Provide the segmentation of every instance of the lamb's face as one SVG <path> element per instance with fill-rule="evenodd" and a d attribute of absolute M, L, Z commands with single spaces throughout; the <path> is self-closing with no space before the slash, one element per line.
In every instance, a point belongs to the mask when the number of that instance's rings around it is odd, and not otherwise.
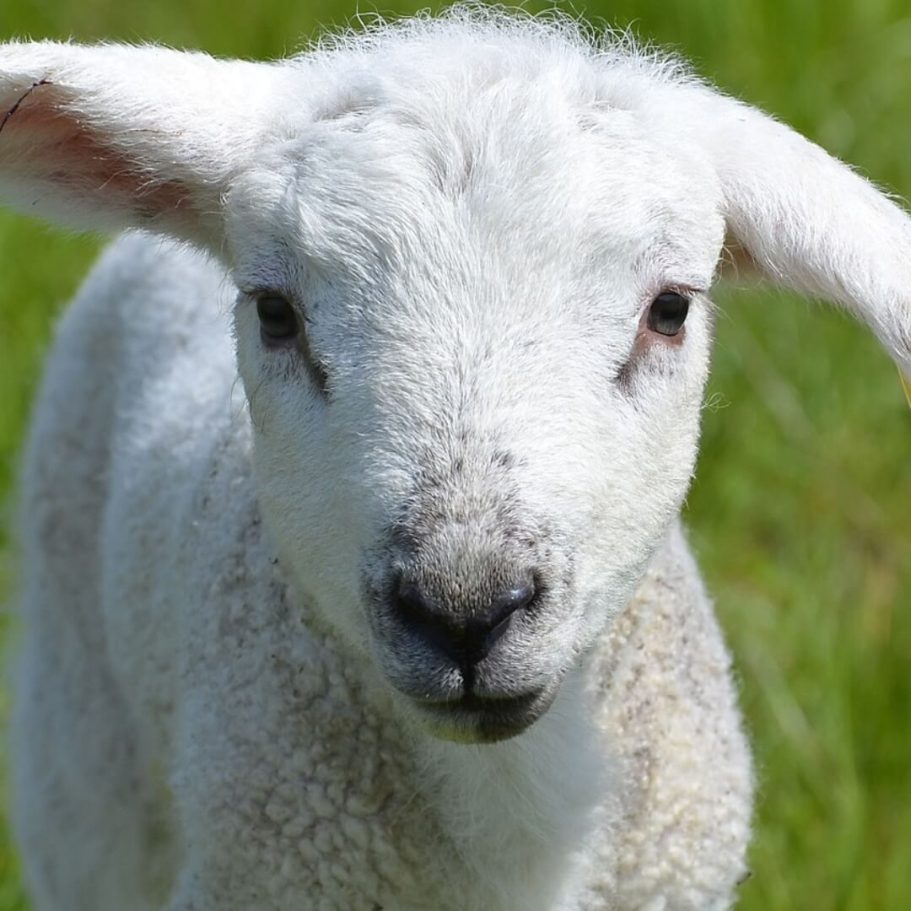
<path fill-rule="evenodd" d="M 368 654 L 406 706 L 442 737 L 474 741 L 506 738 L 523 730 L 547 709 L 563 679 L 628 600 L 684 497 L 694 464 L 701 396 L 709 359 L 710 307 L 705 296 L 723 242 L 715 183 L 699 161 L 627 112 L 528 102 L 519 97 L 509 107 L 493 101 L 446 123 L 438 112 L 367 109 L 320 118 L 282 145 L 264 150 L 262 170 L 242 178 L 230 199 L 232 253 L 241 294 L 237 308 L 238 356 L 253 418 L 262 506 L 277 535 L 284 567 L 321 616 Z"/>

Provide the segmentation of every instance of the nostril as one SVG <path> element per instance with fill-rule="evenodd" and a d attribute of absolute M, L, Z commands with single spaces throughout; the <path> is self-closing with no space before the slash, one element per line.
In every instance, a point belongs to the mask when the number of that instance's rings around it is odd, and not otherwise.
<path fill-rule="evenodd" d="M 497 613 L 503 617 L 531 605 L 538 595 L 537 575 L 530 571 L 523 580 L 518 581 L 503 594 L 494 604 L 492 613 Z"/>
<path fill-rule="evenodd" d="M 496 599 L 489 612 L 473 622 L 477 632 L 475 648 L 479 660 L 488 654 L 492 647 L 508 630 L 517 611 L 527 608 L 536 600 L 538 593 L 537 577 L 535 573 L 529 572 L 521 581 L 517 581 Z"/>
<path fill-rule="evenodd" d="M 394 598 L 397 609 L 404 615 L 412 617 L 420 615 L 425 615 L 433 611 L 433 606 L 431 601 L 417 585 L 409 581 L 405 577 L 401 577 L 394 593 Z"/>
<path fill-rule="evenodd" d="M 438 606 L 432 598 L 418 585 L 402 576 L 393 594 L 393 603 L 395 610 L 404 626 L 419 638 L 425 641 L 455 660 L 459 659 L 462 649 L 463 630 L 456 614 L 451 616 Z"/>

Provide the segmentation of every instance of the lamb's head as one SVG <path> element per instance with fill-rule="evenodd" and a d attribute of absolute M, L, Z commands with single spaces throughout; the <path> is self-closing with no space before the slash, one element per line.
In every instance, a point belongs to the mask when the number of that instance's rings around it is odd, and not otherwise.
<path fill-rule="evenodd" d="M 711 325 L 707 295 L 727 233 L 756 265 L 780 279 L 855 304 L 904 367 L 910 367 L 905 247 L 911 239 L 904 217 L 864 182 L 786 129 L 647 58 L 620 49 L 600 54 L 556 27 L 458 19 L 400 29 L 277 67 L 225 63 L 158 50 L 13 46 L 0 57 L 0 109 L 11 111 L 0 134 L 0 192 L 65 213 L 92 205 L 114 221 L 140 222 L 204 244 L 225 260 L 240 291 L 236 309 L 237 357 L 253 420 L 258 493 L 294 588 L 315 614 L 386 678 L 403 709 L 444 737 L 487 741 L 519 733 L 546 710 L 562 681 L 631 596 L 682 501 L 693 468 Z M 856 207 L 849 225 L 813 187 L 821 180 Z M 113 77 L 130 66 L 129 85 Z"/>
<path fill-rule="evenodd" d="M 242 294 L 236 311 L 240 361 L 256 435 L 261 499 L 281 542 L 283 563 L 323 613 L 369 650 L 394 686 L 439 730 L 451 736 L 495 738 L 520 731 L 548 705 L 563 676 L 628 599 L 684 494 L 693 467 L 701 393 L 707 365 L 710 315 L 705 295 L 724 239 L 716 179 L 692 154 L 669 148 L 665 137 L 626 113 L 592 101 L 595 86 L 556 77 L 554 67 L 527 60 L 525 70 L 489 54 L 476 68 L 423 66 L 424 80 L 369 81 L 318 99 L 319 114 L 263 156 L 262 167 L 237 181 L 228 200 L 231 258 Z"/>

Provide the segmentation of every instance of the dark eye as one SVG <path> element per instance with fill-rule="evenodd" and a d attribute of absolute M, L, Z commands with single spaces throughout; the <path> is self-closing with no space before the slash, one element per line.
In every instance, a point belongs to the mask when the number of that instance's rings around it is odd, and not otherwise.
<path fill-rule="evenodd" d="M 648 313 L 647 325 L 650 330 L 662 335 L 672 337 L 677 335 L 682 328 L 687 317 L 690 299 L 676 292 L 668 291 L 660 294 L 653 300 Z"/>
<path fill-rule="evenodd" d="M 284 297 L 274 294 L 265 294 L 257 298 L 256 305 L 263 338 L 266 342 L 280 342 L 292 340 L 298 335 L 300 328 L 297 317 L 291 305 Z"/>
<path fill-rule="evenodd" d="M 261 336 L 265 344 L 277 348 L 293 348 L 302 358 L 313 381 L 324 395 L 328 396 L 329 392 L 327 372 L 323 363 L 312 351 L 305 331 L 294 309 L 287 299 L 281 295 L 271 292 L 262 292 L 256 299 L 257 314 L 260 322 Z"/>

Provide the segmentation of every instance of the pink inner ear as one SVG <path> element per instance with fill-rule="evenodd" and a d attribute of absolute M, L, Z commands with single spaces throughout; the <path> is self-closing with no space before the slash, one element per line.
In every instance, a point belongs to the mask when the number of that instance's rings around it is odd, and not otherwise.
<path fill-rule="evenodd" d="M 719 264 L 719 274 L 722 279 L 736 283 L 749 283 L 754 282 L 760 278 L 762 273 L 760 267 L 749 251 L 734 237 L 729 233 L 725 240 Z"/>
<path fill-rule="evenodd" d="M 67 201 L 118 211 L 128 218 L 146 220 L 174 210 L 187 211 L 191 202 L 188 187 L 173 178 L 163 179 L 129 156 L 129 132 L 125 130 L 118 135 L 116 126 L 111 124 L 106 133 L 67 108 L 64 90 L 50 83 L 44 83 L 20 94 L 0 117 L 0 167 L 10 176 L 27 182 L 33 187 L 47 184 L 48 192 L 60 194 Z"/>

